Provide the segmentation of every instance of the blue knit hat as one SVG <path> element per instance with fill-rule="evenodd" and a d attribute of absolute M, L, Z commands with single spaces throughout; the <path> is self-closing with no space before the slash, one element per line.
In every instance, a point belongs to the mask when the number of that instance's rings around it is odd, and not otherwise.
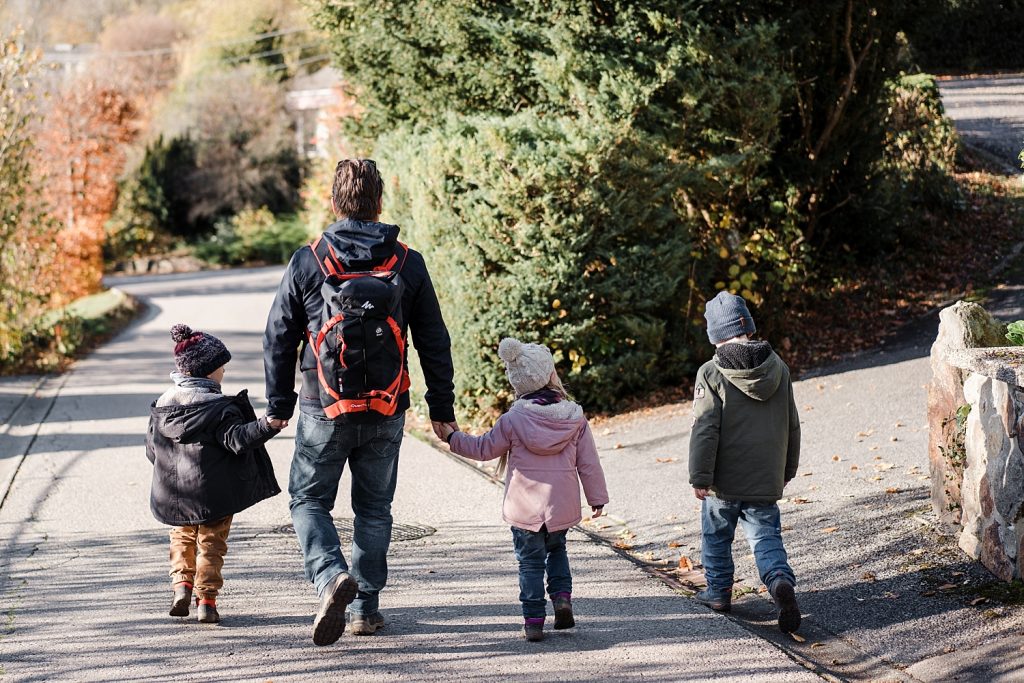
<path fill-rule="evenodd" d="M 176 324 L 171 329 L 171 337 L 176 343 L 174 350 L 175 364 L 180 373 L 194 377 L 206 377 L 231 360 L 231 354 L 220 340 L 212 335 L 199 331 L 193 331 L 189 326 L 182 324 Z"/>
<path fill-rule="evenodd" d="M 713 345 L 738 336 L 753 334 L 756 330 L 754 321 L 743 298 L 722 290 L 716 297 L 706 303 L 705 317 L 707 322 L 707 336 Z"/>

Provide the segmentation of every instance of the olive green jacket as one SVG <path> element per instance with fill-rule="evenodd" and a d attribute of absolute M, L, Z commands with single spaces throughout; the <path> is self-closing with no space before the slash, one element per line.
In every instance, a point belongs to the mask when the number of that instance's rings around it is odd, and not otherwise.
<path fill-rule="evenodd" d="M 800 444 L 800 426 L 788 367 L 772 350 L 765 361 L 752 369 L 729 369 L 720 367 L 714 359 L 704 364 L 697 373 L 689 451 L 689 482 L 695 488 L 711 488 L 720 499 L 764 503 L 773 502 L 781 498 L 784 486 L 797 472 Z"/>

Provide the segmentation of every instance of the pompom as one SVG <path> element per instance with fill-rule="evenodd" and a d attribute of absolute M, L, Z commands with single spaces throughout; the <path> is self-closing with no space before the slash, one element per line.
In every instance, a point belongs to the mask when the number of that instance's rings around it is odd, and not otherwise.
<path fill-rule="evenodd" d="M 514 338 L 503 338 L 499 344 L 498 351 L 499 357 L 506 363 L 514 363 L 518 359 L 522 352 L 523 346 L 522 342 Z"/>
<path fill-rule="evenodd" d="M 193 336 L 194 332 L 190 327 L 184 324 L 175 324 L 170 331 L 170 336 L 174 342 L 179 343 L 188 339 Z"/>

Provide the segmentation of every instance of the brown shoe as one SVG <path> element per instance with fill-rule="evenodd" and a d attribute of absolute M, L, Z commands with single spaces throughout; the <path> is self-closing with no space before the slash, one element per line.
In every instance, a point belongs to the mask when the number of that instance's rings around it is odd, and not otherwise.
<path fill-rule="evenodd" d="M 345 628 L 345 614 L 347 606 L 355 599 L 358 589 L 358 583 L 348 572 L 342 572 L 327 587 L 321 599 L 319 610 L 315 618 L 313 626 L 313 643 L 319 646 L 329 645 L 337 641 L 343 633 Z"/>
<path fill-rule="evenodd" d="M 385 623 L 385 619 L 378 611 L 372 614 L 366 615 L 349 614 L 349 626 L 351 634 L 360 636 L 372 635 L 378 630 L 384 627 Z"/>
<path fill-rule="evenodd" d="M 534 642 L 542 641 L 544 639 L 543 620 L 535 621 L 527 620 L 524 624 L 524 636 L 527 641 Z"/>
<path fill-rule="evenodd" d="M 192 598 L 193 585 L 187 582 L 179 582 L 174 584 L 174 590 L 171 607 L 169 613 L 170 616 L 179 617 L 188 617 Z"/>
<path fill-rule="evenodd" d="M 554 629 L 558 630 L 572 628 L 576 625 L 572 608 L 571 598 L 568 593 L 560 593 L 552 598 L 554 610 Z"/>

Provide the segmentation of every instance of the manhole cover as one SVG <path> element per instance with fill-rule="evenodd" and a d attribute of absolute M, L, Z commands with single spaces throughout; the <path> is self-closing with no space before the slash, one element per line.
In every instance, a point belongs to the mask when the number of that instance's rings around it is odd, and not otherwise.
<path fill-rule="evenodd" d="M 410 524 L 394 522 L 392 528 L 392 542 L 416 540 L 434 534 L 437 529 L 424 525 Z M 348 543 L 352 542 L 354 520 L 350 518 L 334 518 L 334 522 L 337 529 L 342 543 Z M 287 524 L 274 529 L 275 533 L 291 535 L 295 533 L 293 524 Z"/>

